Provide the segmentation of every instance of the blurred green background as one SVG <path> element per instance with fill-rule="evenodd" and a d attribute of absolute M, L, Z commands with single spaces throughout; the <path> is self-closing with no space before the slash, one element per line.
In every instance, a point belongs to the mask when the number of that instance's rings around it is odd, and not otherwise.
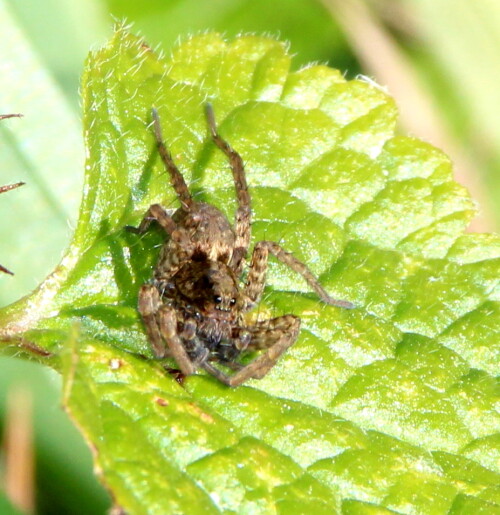
<path fill-rule="evenodd" d="M 79 79 L 87 52 L 106 41 L 115 20 L 126 20 L 154 46 L 167 53 L 180 37 L 206 30 L 217 30 L 230 37 L 243 32 L 264 33 L 289 41 L 295 69 L 313 62 L 326 63 L 341 70 L 349 79 L 361 74 L 373 79 L 395 96 L 402 112 L 400 131 L 414 135 L 445 149 L 455 162 L 457 180 L 468 187 L 480 205 L 480 216 L 470 230 L 491 232 L 500 226 L 500 134 L 497 125 L 500 118 L 500 3 L 489 0 L 272 0 L 85 0 L 0 0 L 0 84 L 0 113 L 22 112 L 25 118 L 6 120 L 0 124 L 0 185 L 24 180 L 28 185 L 0 196 L 0 262 L 17 274 L 13 277 L 0 275 L 0 305 L 6 305 L 32 290 L 59 262 L 76 222 L 84 169 L 84 157 L 79 100 Z M 108 504 L 107 496 L 92 475 L 90 452 L 59 408 L 60 386 L 57 374 L 31 363 L 8 357 L 0 359 L 0 429 L 5 428 L 5 400 L 8 392 L 22 385 L 33 392 L 38 513 L 104 513 Z M 0 515 L 9 511 L 0 494 Z"/>

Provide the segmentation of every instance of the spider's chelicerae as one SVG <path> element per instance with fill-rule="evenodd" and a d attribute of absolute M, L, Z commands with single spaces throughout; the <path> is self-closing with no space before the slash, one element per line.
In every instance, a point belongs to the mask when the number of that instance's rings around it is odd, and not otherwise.
<path fill-rule="evenodd" d="M 218 133 L 212 108 L 208 104 L 206 110 L 208 125 L 214 144 L 227 156 L 232 171 L 238 204 L 233 227 L 218 209 L 212 205 L 195 201 L 163 141 L 158 113 L 153 109 L 154 131 L 160 156 L 168 171 L 181 205 L 172 215 L 157 203 L 151 206 L 138 228 L 132 228 L 133 232 L 144 233 L 153 221 L 157 222 L 167 234 L 152 281 L 142 286 L 139 295 L 138 305 L 153 352 L 158 358 L 173 357 L 184 376 L 193 374 L 197 368 L 202 368 L 227 385 L 235 387 L 252 378 L 261 379 L 273 367 L 281 355 L 297 340 L 301 319 L 291 314 L 247 324 L 242 316 L 259 302 L 264 288 L 269 253 L 302 276 L 324 303 L 351 309 L 352 303 L 331 298 L 306 265 L 272 241 L 260 241 L 254 247 L 245 284 L 239 285 L 251 237 L 251 205 L 242 158 Z M 237 361 L 243 352 L 256 350 L 265 351 L 246 366 Z M 233 375 L 227 375 L 213 364 L 218 363 L 235 371 Z"/>

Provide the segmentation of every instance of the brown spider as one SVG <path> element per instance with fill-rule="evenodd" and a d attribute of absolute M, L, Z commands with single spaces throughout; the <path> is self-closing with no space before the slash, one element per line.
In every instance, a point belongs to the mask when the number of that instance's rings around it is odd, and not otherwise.
<path fill-rule="evenodd" d="M 181 205 L 172 215 L 159 204 L 151 205 L 138 228 L 130 228 L 134 233 L 143 234 L 155 220 L 169 235 L 163 247 L 151 282 L 142 286 L 139 295 L 138 305 L 153 352 L 157 358 L 173 357 L 184 375 L 193 374 L 199 366 L 228 386 L 236 387 L 251 378 L 259 379 L 265 376 L 281 355 L 297 340 L 301 320 L 295 315 L 286 315 L 250 324 L 245 323 L 243 315 L 259 302 L 264 289 L 269 253 L 302 276 L 325 303 L 346 308 L 354 308 L 350 302 L 332 299 L 307 267 L 273 241 L 260 241 L 254 247 L 245 286 L 239 284 L 251 237 L 251 211 L 250 200 L 242 158 L 218 133 L 212 108 L 207 104 L 206 111 L 208 126 L 214 143 L 228 158 L 233 175 L 238 205 L 235 216 L 234 229 L 223 214 L 215 207 L 209 204 L 195 201 L 163 141 L 158 113 L 154 108 L 152 112 L 155 135 L 160 156 L 168 171 Z M 243 352 L 257 350 L 266 351 L 245 366 L 236 361 Z M 214 366 L 214 361 L 236 371 L 233 375 L 227 375 Z"/>
<path fill-rule="evenodd" d="M 0 186 L 0 194 L 16 188 L 21 186 L 25 184 L 24 182 L 18 182 L 18 183 L 2 186 Z M 22 115 L 20 114 L 6 114 L 4 115 L 0 115 L 0 120 L 16 117 L 22 117 Z M 8 274 L 13 275 L 13 273 L 2 265 L 0 265 L 0 271 Z"/>

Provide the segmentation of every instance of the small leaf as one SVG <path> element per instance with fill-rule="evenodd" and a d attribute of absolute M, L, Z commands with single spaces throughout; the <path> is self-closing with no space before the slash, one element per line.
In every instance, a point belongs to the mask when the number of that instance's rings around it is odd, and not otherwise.
<path fill-rule="evenodd" d="M 213 32 L 186 40 L 164 61 L 141 40 L 120 27 L 106 47 L 90 55 L 84 77 L 84 128 L 88 155 L 83 203 L 73 243 L 59 267 L 30 297 L 0 312 L 3 339 L 12 345 L 19 338 L 64 359 L 65 404 L 93 448 L 98 472 L 120 506 L 135 513 L 247 511 L 279 513 L 344 511 L 348 513 L 458 513 L 466 506 L 497 506 L 499 417 L 495 407 L 497 399 L 500 239 L 493 235 L 462 234 L 476 208 L 465 190 L 453 182 L 449 160 L 440 151 L 415 139 L 393 135 L 396 113 L 393 100 L 377 88 L 360 80 L 345 81 L 338 72 L 318 65 L 291 73 L 284 44 L 271 39 L 247 35 L 228 42 Z M 323 305 L 291 270 L 273 262 L 264 300 L 254 316 L 263 318 L 292 312 L 302 318 L 301 338 L 264 379 L 231 390 L 200 373 L 186 379 L 182 387 L 154 362 L 136 309 L 138 289 L 151 277 L 163 238 L 158 230 L 139 238 L 123 229 L 138 223 L 150 204 L 178 205 L 159 160 L 150 126 L 152 105 L 159 110 L 167 145 L 197 198 L 219 206 L 230 218 L 235 208 L 234 189 L 226 160 L 210 141 L 202 109 L 207 100 L 213 103 L 221 133 L 244 158 L 254 206 L 253 241 L 272 238 L 309 264 L 332 295 L 354 302 L 358 309 L 347 311 Z M 68 338 L 77 320 L 80 332 Z"/>

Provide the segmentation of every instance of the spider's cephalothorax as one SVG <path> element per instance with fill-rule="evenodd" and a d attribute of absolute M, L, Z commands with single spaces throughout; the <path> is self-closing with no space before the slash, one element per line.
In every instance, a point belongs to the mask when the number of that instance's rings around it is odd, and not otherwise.
<path fill-rule="evenodd" d="M 184 375 L 193 374 L 197 368 L 202 368 L 229 386 L 237 386 L 251 378 L 261 379 L 272 368 L 279 358 L 296 340 L 301 320 L 293 315 L 287 315 L 246 325 L 243 314 L 259 303 L 265 284 L 268 255 L 272 255 L 301 275 L 325 303 L 351 309 L 352 303 L 331 298 L 306 266 L 273 241 L 261 241 L 256 244 L 252 254 L 245 285 L 239 284 L 251 237 L 251 207 L 242 158 L 218 133 L 212 108 L 208 104 L 206 110 L 209 129 L 214 143 L 228 158 L 233 175 L 238 205 L 233 228 L 223 214 L 212 205 L 195 201 L 164 143 L 157 111 L 153 110 L 154 131 L 160 155 L 170 175 L 172 185 L 182 205 L 172 215 L 157 203 L 151 206 L 135 232 L 144 233 L 153 221 L 157 222 L 168 235 L 151 282 L 141 287 L 138 305 L 154 354 L 159 358 L 172 356 Z M 244 366 L 237 361 L 244 351 L 265 350 L 254 361 Z M 215 366 L 214 361 L 237 371 L 232 375 L 227 375 Z"/>

